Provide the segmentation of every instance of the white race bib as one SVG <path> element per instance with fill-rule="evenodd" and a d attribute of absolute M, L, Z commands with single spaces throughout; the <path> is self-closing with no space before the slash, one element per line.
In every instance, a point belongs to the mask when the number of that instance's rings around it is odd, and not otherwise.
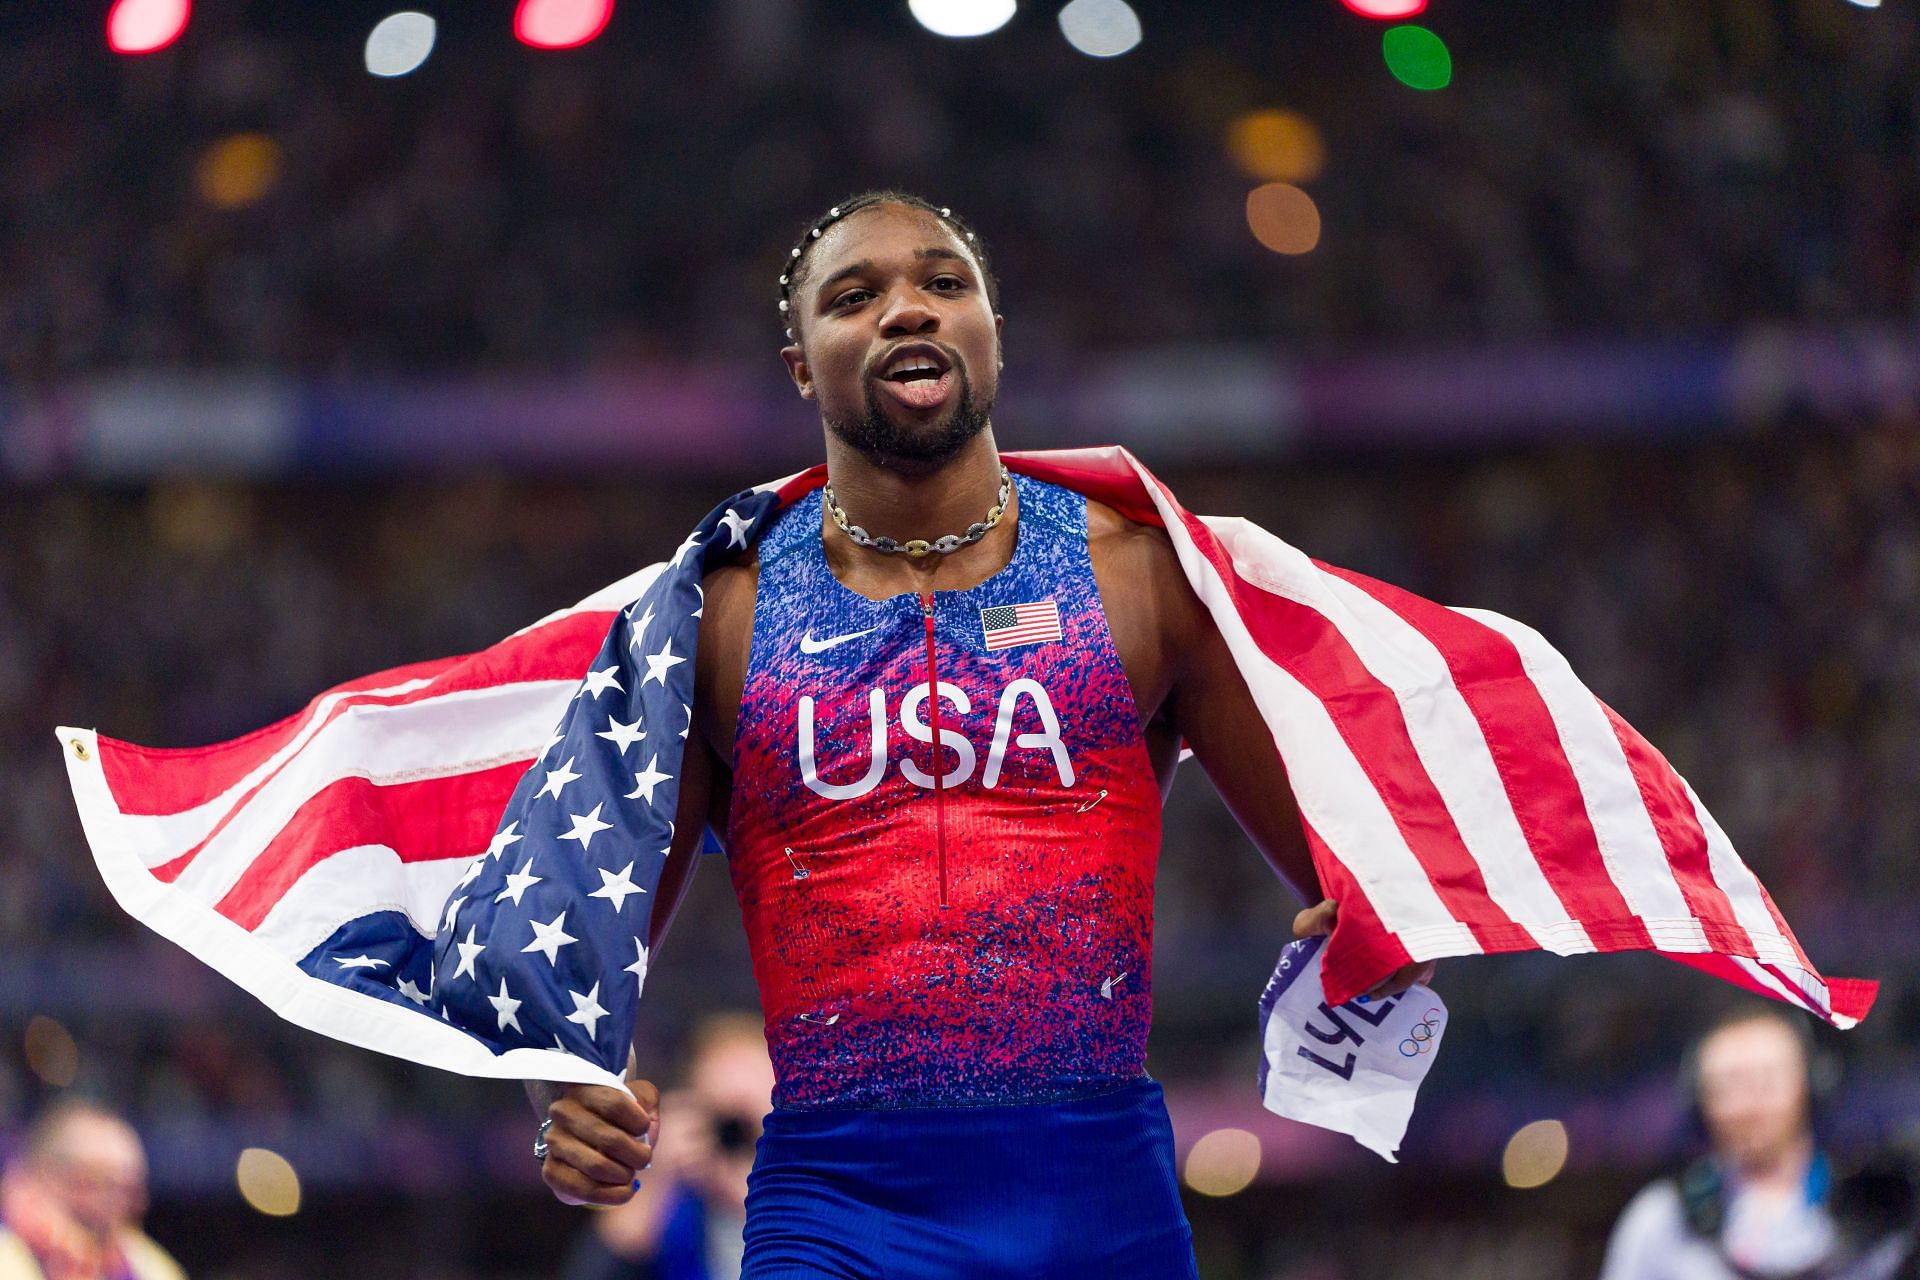
<path fill-rule="evenodd" d="M 1418 1089 L 1438 1052 L 1447 1018 L 1444 1002 L 1430 988 L 1417 984 L 1395 998 L 1328 1006 L 1321 982 L 1322 936 L 1292 942 L 1285 949 L 1259 1003 L 1264 1053 L 1258 1081 L 1264 1107 L 1280 1115 L 1346 1134 L 1392 1163 L 1410 1118 Z"/>

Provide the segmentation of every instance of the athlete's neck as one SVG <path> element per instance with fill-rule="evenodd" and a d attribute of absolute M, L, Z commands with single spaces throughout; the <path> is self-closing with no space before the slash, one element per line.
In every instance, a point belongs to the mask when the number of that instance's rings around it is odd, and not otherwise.
<path fill-rule="evenodd" d="M 990 426 L 971 439 L 960 452 L 934 470 L 903 469 L 866 457 L 828 432 L 827 467 L 835 498 L 851 522 L 876 537 L 887 536 L 903 543 L 911 539 L 933 540 L 948 534 L 963 534 L 970 525 L 983 520 L 998 498 L 1001 464 Z M 871 595 L 973 586 L 1006 565 L 1012 554 L 1017 503 L 1012 501 L 999 524 L 978 542 L 946 555 L 935 553 L 917 559 L 858 546 L 825 517 L 822 527 L 828 564 L 842 581 Z"/>

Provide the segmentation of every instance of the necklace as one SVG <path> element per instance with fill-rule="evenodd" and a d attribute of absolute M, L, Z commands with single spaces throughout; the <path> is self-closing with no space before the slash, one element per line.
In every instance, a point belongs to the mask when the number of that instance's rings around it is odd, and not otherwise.
<path fill-rule="evenodd" d="M 900 543 L 890 537 L 869 535 L 861 526 L 850 524 L 845 511 L 837 502 L 830 482 L 824 488 L 824 500 L 832 520 L 855 544 L 889 554 L 902 554 L 917 559 L 932 553 L 949 554 L 958 549 L 978 541 L 996 526 L 1004 515 L 1012 490 L 1010 473 L 1003 465 L 1000 470 L 1000 482 L 996 500 L 983 521 L 972 523 L 964 533 L 944 535 L 932 541 L 913 539 Z"/>

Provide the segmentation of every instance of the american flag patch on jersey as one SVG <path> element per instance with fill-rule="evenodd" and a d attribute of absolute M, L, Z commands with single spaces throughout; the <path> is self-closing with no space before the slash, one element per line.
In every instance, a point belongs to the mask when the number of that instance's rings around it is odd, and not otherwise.
<path fill-rule="evenodd" d="M 982 608 L 981 616 L 986 647 L 989 652 L 1014 646 L 1060 640 L 1062 635 L 1057 606 L 1051 598 L 1044 601 Z"/>

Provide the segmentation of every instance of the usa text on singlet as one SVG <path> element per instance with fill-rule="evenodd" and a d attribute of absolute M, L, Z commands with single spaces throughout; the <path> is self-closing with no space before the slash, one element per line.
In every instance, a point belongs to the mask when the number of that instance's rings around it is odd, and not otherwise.
<path fill-rule="evenodd" d="M 868 600 L 839 583 L 823 558 L 819 493 L 794 504 L 762 539 L 750 662 L 738 721 L 727 841 L 731 873 L 746 924 L 777 1080 L 775 1103 L 786 1108 L 940 1106 L 1048 1100 L 1090 1094 L 1142 1075 L 1148 1026 L 1153 879 L 1160 834 L 1160 800 L 1127 679 L 1106 623 L 1088 556 L 1085 499 L 1059 487 L 1020 478 L 1015 553 L 1005 569 L 973 589 Z"/>

